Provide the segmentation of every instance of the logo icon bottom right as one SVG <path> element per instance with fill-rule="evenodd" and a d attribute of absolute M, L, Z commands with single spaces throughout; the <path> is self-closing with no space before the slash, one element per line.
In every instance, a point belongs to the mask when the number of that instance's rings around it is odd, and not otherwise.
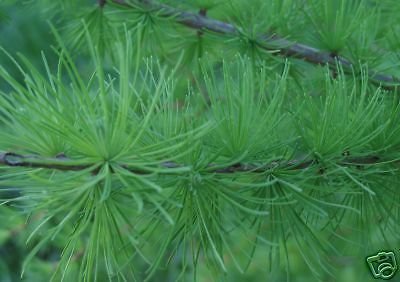
<path fill-rule="evenodd" d="M 374 278 L 387 279 L 385 280 L 392 278 L 395 274 L 397 270 L 398 267 L 396 261 L 395 254 L 391 251 L 387 252 L 380 252 L 375 255 L 374 255 L 367 257 L 367 263 L 369 267 Z"/>

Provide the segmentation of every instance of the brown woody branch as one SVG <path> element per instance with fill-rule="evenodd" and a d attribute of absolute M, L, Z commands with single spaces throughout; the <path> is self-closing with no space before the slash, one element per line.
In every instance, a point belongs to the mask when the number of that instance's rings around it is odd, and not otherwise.
<path fill-rule="evenodd" d="M 53 158 L 48 158 L 36 155 L 22 155 L 10 152 L 6 152 L 4 153 L 0 153 L 0 165 L 15 167 L 42 168 L 47 169 L 52 169 L 64 171 L 78 171 L 87 169 L 91 167 L 95 167 L 96 163 L 77 164 L 72 160 L 68 158 L 63 154 L 57 156 Z M 222 168 L 218 167 L 214 164 L 209 164 L 206 170 L 210 173 L 224 174 L 241 172 L 264 173 L 278 168 L 281 169 L 295 170 L 306 169 L 315 164 L 319 164 L 317 160 L 310 159 L 308 160 L 277 160 L 262 165 L 258 165 L 241 163 L 237 163 L 233 165 Z M 372 165 L 380 162 L 380 157 L 372 155 L 371 156 L 353 157 L 345 157 L 338 161 L 338 164 L 348 166 L 353 166 Z M 134 168 L 128 165 L 120 164 L 120 166 L 136 174 L 148 174 L 153 173 L 151 169 L 147 170 L 143 169 Z M 159 165 L 166 170 L 183 167 L 187 166 L 173 162 L 164 162 Z M 98 173 L 98 168 L 93 169 L 92 173 Z"/>
<path fill-rule="evenodd" d="M 52 169 L 64 171 L 78 171 L 87 169 L 91 167 L 95 167 L 97 165 L 94 163 L 90 163 L 78 164 L 77 165 L 75 161 L 68 158 L 62 153 L 53 158 L 49 158 L 36 155 L 24 155 L 18 154 L 11 152 L 7 152 L 3 153 L 0 153 L 0 165 L 15 167 L 24 167 L 37 168 Z M 123 167 L 136 174 L 147 174 L 151 173 L 151 170 L 147 170 L 135 168 L 130 167 L 125 165 L 120 165 Z M 161 164 L 164 168 L 176 168 L 180 166 L 170 162 L 166 162 Z M 97 174 L 99 169 L 98 167 L 93 169 L 92 173 Z"/>
<path fill-rule="evenodd" d="M 275 51 L 271 54 L 301 59 L 313 64 L 326 65 L 335 70 L 339 62 L 347 73 L 352 73 L 353 63 L 346 58 L 314 48 L 310 46 L 294 42 L 273 34 L 266 34 L 258 37 L 258 43 L 261 48 L 270 51 Z M 209 31 L 230 36 L 237 36 L 241 34 L 241 30 L 233 25 L 225 22 L 209 18 L 201 13 L 193 13 L 174 8 L 167 5 L 155 2 L 151 0 L 137 0 L 136 2 L 143 7 L 152 11 L 157 11 L 157 16 L 168 17 L 173 17 L 177 22 L 190 28 Z M 394 76 L 378 73 L 372 70 L 370 72 L 370 78 L 373 83 L 379 85 L 388 90 L 394 90 L 400 83 L 400 79 Z M 127 0 L 112 0 L 115 4 L 135 8 Z"/>

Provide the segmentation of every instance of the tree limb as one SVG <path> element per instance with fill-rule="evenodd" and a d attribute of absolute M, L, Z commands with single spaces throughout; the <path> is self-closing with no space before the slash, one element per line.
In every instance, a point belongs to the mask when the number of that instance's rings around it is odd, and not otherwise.
<path fill-rule="evenodd" d="M 78 164 L 64 155 L 53 158 L 48 158 L 35 155 L 22 155 L 11 152 L 7 152 L 3 153 L 0 153 L 0 165 L 15 167 L 42 168 L 47 169 L 52 169 L 64 171 L 77 171 L 87 169 L 91 167 L 95 167 L 96 163 Z M 206 170 L 210 173 L 226 174 L 242 172 L 257 173 L 263 173 L 277 168 L 282 169 L 295 170 L 306 169 L 319 162 L 313 159 L 305 160 L 295 160 L 278 160 L 268 163 L 260 165 L 239 163 L 222 168 L 218 167 L 217 169 L 215 164 L 209 164 Z M 338 161 L 338 164 L 346 166 L 357 166 L 378 164 L 381 159 L 378 156 L 372 155 L 371 156 L 353 157 L 345 157 Z M 118 164 L 122 167 L 136 174 L 148 174 L 152 173 L 152 170 L 138 169 L 125 164 Z M 159 165 L 165 169 L 174 169 L 188 166 L 172 162 L 164 162 Z M 93 173 L 98 173 L 98 168 L 93 169 Z"/>
<path fill-rule="evenodd" d="M 258 42 L 262 48 L 268 51 L 275 51 L 271 54 L 301 59 L 310 63 L 320 65 L 327 65 L 335 71 L 338 63 L 342 65 L 347 73 L 351 73 L 353 66 L 352 62 L 346 58 L 305 45 L 288 40 L 275 34 L 265 34 L 258 37 Z M 163 4 L 155 2 L 151 0 L 138 0 L 137 2 L 143 7 L 153 11 L 158 11 L 157 15 L 163 17 L 173 17 L 175 21 L 190 28 L 210 31 L 216 33 L 233 36 L 237 36 L 241 34 L 240 29 L 229 23 L 209 18 L 204 15 L 185 11 Z M 369 77 L 374 84 L 379 85 L 388 90 L 395 90 L 400 83 L 400 78 L 393 76 L 379 73 L 371 69 Z M 125 0 L 110 0 L 121 6 L 134 8 L 134 6 Z"/>

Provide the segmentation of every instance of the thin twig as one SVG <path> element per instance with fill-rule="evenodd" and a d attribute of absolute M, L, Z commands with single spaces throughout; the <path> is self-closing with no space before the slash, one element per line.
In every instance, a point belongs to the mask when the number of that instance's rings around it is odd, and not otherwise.
<path fill-rule="evenodd" d="M 344 67 L 346 72 L 351 73 L 354 66 L 351 61 L 346 58 L 305 45 L 288 40 L 275 34 L 265 34 L 258 37 L 258 42 L 260 47 L 271 52 L 270 54 L 301 59 L 313 64 L 324 65 L 328 65 L 331 69 L 336 69 L 338 63 Z M 158 11 L 157 16 L 168 17 L 173 17 L 175 21 L 190 28 L 210 31 L 216 33 L 232 36 L 237 36 L 241 34 L 241 30 L 233 25 L 228 23 L 210 18 L 205 16 L 201 13 L 194 13 L 185 11 L 163 4 L 148 0 L 138 0 L 137 2 L 144 7 L 152 11 Z M 379 85 L 388 90 L 394 90 L 400 83 L 400 78 L 393 76 L 379 73 L 371 69 L 370 74 L 370 78 L 373 83 Z M 113 0 L 114 3 L 127 7 L 135 8 L 125 0 Z"/>
<path fill-rule="evenodd" d="M 11 152 L 6 152 L 4 153 L 0 153 L 0 165 L 15 167 L 22 167 L 37 168 L 52 169 L 64 171 L 75 171 L 84 170 L 96 166 L 96 163 L 76 164 L 76 162 L 68 158 L 63 155 L 62 157 L 48 158 L 37 155 L 22 155 Z M 305 160 L 295 160 L 277 160 L 261 165 L 238 163 L 223 168 L 219 167 L 217 168 L 215 164 L 209 164 L 206 170 L 210 173 L 214 173 L 223 174 L 243 172 L 256 173 L 264 173 L 278 168 L 281 169 L 295 170 L 306 169 L 319 162 L 313 159 Z M 371 156 L 351 157 L 347 157 L 341 158 L 338 162 L 338 164 L 346 166 L 354 166 L 371 165 L 379 163 L 381 160 L 378 156 L 372 155 Z M 120 166 L 136 174 L 148 174 L 152 173 L 152 169 L 140 169 L 124 164 L 117 164 Z M 164 162 L 159 164 L 160 167 L 166 170 L 187 167 L 186 165 L 173 162 Z M 98 167 L 92 171 L 98 173 Z"/>

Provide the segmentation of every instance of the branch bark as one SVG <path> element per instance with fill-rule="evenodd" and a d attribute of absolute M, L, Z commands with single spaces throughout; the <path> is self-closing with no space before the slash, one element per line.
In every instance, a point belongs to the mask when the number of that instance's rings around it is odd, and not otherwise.
<path fill-rule="evenodd" d="M 15 167 L 39 168 L 50 169 L 65 171 L 78 171 L 90 168 L 96 166 L 96 163 L 76 164 L 76 161 L 70 159 L 63 155 L 52 158 L 48 158 L 36 155 L 22 155 L 11 152 L 0 153 L 0 165 Z M 257 173 L 264 173 L 273 169 L 280 169 L 297 170 L 306 169 L 319 162 L 313 159 L 303 160 L 293 159 L 295 160 L 278 160 L 268 163 L 260 165 L 239 163 L 222 168 L 216 166 L 216 164 L 209 164 L 207 169 L 208 173 L 226 174 L 242 172 Z M 337 162 L 339 165 L 350 166 L 372 165 L 381 162 L 381 157 L 374 155 L 369 156 L 351 157 L 345 157 Z M 118 164 L 122 167 L 136 174 L 148 174 L 153 173 L 151 169 L 147 170 L 134 168 L 125 164 Z M 186 167 L 186 165 L 173 162 L 164 162 L 159 165 L 165 169 L 172 169 Z M 93 169 L 92 173 L 96 174 L 98 172 L 98 169 Z"/>

